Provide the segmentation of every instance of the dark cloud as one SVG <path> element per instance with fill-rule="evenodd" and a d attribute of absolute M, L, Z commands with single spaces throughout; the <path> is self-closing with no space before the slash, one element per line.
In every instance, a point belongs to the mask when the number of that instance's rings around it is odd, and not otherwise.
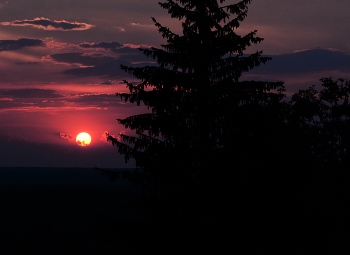
<path fill-rule="evenodd" d="M 115 60 L 115 58 L 106 56 L 101 54 L 94 54 L 74 53 L 63 53 L 61 54 L 54 54 L 49 56 L 51 59 L 57 62 L 60 62 L 72 64 L 79 64 L 83 66 L 93 66 L 102 65 L 108 63 L 109 63 Z"/>
<path fill-rule="evenodd" d="M 61 54 L 54 54 L 49 56 L 53 61 L 72 64 L 79 64 L 83 66 L 81 68 L 77 68 L 66 70 L 65 74 L 80 76 L 105 76 L 109 77 L 122 76 L 124 77 L 127 76 L 125 72 L 119 69 L 121 64 L 131 64 L 128 62 L 123 62 L 115 58 L 107 56 L 100 54 L 95 54 L 73 53 L 65 53 Z"/>
<path fill-rule="evenodd" d="M 32 88 L 27 88 L 25 89 L 20 89 L 0 90 L 0 109 L 18 109 L 27 108 L 25 109 L 33 108 L 58 107 L 62 105 L 65 101 L 67 101 L 65 97 L 55 92 L 55 90 L 42 89 Z"/>
<path fill-rule="evenodd" d="M 330 70 L 342 70 L 350 68 L 350 56 L 342 52 L 329 50 L 317 49 L 312 50 L 307 50 L 298 52 L 291 54 L 286 54 L 282 55 L 272 56 L 272 60 L 261 66 L 253 70 L 252 73 L 267 74 L 306 73 L 323 71 Z"/>
<path fill-rule="evenodd" d="M 67 102 L 74 103 L 75 106 L 84 107 L 93 107 L 97 109 L 108 109 L 112 107 L 116 107 L 118 106 L 118 102 L 117 98 L 115 94 L 82 94 L 80 95 L 71 96 L 71 97 L 67 99 Z"/>
<path fill-rule="evenodd" d="M 105 80 L 107 81 L 100 82 L 100 84 L 105 85 L 111 85 L 115 84 L 115 81 L 111 80 Z"/>
<path fill-rule="evenodd" d="M 140 50 L 140 48 L 133 48 L 125 46 L 125 47 L 118 48 L 112 49 L 112 51 L 120 54 L 134 54 L 139 53 L 139 55 L 143 55 L 143 54 Z"/>
<path fill-rule="evenodd" d="M 68 98 L 66 100 L 70 103 L 74 103 L 74 105 L 78 106 L 89 107 L 93 107 L 99 109 L 106 109 L 123 107 L 124 108 L 131 108 L 135 107 L 135 105 L 127 103 L 126 103 L 122 100 L 114 94 L 82 94 L 80 95 L 72 95 Z"/>
<path fill-rule="evenodd" d="M 122 76 L 124 77 L 128 75 L 124 72 L 125 71 L 120 70 L 120 64 L 126 64 L 122 62 L 119 60 L 115 59 L 113 60 L 108 62 L 102 63 L 92 67 L 78 68 L 67 70 L 66 69 L 65 74 L 68 74 L 78 76 L 91 76 L 110 77 Z"/>
<path fill-rule="evenodd" d="M 120 60 L 131 62 L 143 62 L 148 61 L 146 57 L 140 50 L 141 47 L 136 47 L 133 45 L 135 47 L 131 47 L 128 45 L 124 45 L 117 42 L 100 42 L 98 43 L 88 43 L 80 44 L 79 46 L 83 48 L 95 48 L 111 50 L 113 52 L 118 54 Z M 150 46 L 143 45 L 145 46 L 141 48 L 150 48 Z"/>
<path fill-rule="evenodd" d="M 41 63 L 38 62 L 18 62 L 14 64 L 18 65 L 37 65 Z"/>
<path fill-rule="evenodd" d="M 29 88 L 27 89 L 18 89 L 4 90 L 0 90 L 0 96 L 14 98 L 58 98 L 63 96 L 61 95 L 56 93 L 55 90 L 41 89 L 33 88 Z"/>
<path fill-rule="evenodd" d="M 114 49 L 122 47 L 123 45 L 117 42 L 101 42 L 99 43 L 84 43 L 79 45 L 80 47 L 85 48 L 99 48 L 110 49 Z"/>
<path fill-rule="evenodd" d="M 76 52 L 56 54 L 51 55 L 46 58 L 52 61 L 71 64 L 78 64 L 82 67 L 66 70 L 64 73 L 77 76 L 87 76 L 110 77 L 126 77 L 130 76 L 120 69 L 121 64 L 128 66 L 143 66 L 150 63 L 141 51 L 137 48 L 133 48 L 126 46 L 118 47 L 122 44 L 115 42 L 110 43 L 104 42 L 98 43 L 87 43 L 79 45 L 83 48 L 99 48 L 108 49 L 119 54 L 116 58 L 99 53 L 86 53 Z M 157 63 L 151 62 L 152 66 Z"/>
<path fill-rule="evenodd" d="M 350 56 L 342 52 L 324 49 L 315 49 L 297 52 L 290 54 L 279 55 L 271 56 L 272 60 L 261 66 L 250 71 L 249 74 L 271 75 L 284 74 L 302 74 L 335 70 L 348 70 L 350 67 Z M 135 66 L 155 65 L 157 63 L 142 61 L 141 55 L 145 60 L 145 58 L 138 49 L 126 47 L 122 47 L 117 49 L 112 49 L 113 51 L 126 53 L 117 58 L 110 57 L 100 54 L 67 53 L 51 55 L 52 59 L 59 62 L 74 63 L 78 63 L 86 67 L 66 70 L 65 73 L 78 76 L 123 77 L 127 77 L 127 74 L 120 70 L 120 65 Z"/>
<path fill-rule="evenodd" d="M 14 40 L 0 40 L 0 52 L 3 51 L 11 51 L 21 49 L 27 47 L 33 47 L 40 46 L 44 46 L 44 42 L 42 40 L 34 39 L 20 38 L 22 39 Z"/>
<path fill-rule="evenodd" d="M 72 30 L 87 30 L 93 27 L 93 25 L 85 23 L 77 22 L 71 22 L 64 20 L 57 20 L 51 21 L 50 19 L 42 17 L 39 18 L 39 17 L 32 20 L 24 19 L 26 20 L 16 20 L 12 22 L 1 22 L 0 25 L 7 26 L 30 26 L 38 29 L 51 30 L 69 31 Z"/>
<path fill-rule="evenodd" d="M 112 49 L 113 52 L 118 53 L 119 57 L 120 60 L 124 61 L 144 63 L 151 63 L 149 62 L 156 64 L 155 60 L 154 60 L 151 58 L 147 58 L 140 49 L 141 48 L 122 47 L 120 48 L 118 48 Z"/>

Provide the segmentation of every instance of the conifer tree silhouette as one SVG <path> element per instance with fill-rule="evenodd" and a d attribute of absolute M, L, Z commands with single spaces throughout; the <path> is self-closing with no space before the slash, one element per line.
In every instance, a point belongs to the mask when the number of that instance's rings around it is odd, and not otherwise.
<path fill-rule="evenodd" d="M 344 80 L 322 79 L 324 90 L 318 92 L 312 87 L 294 94 L 290 102 L 284 102 L 284 82 L 241 81 L 242 74 L 270 60 L 259 51 L 251 54 L 245 54 L 249 46 L 260 43 L 263 39 L 256 36 L 257 30 L 242 36 L 235 33 L 247 15 L 247 7 L 251 0 L 246 0 L 233 4 L 225 5 L 225 0 L 168 0 L 159 5 L 182 24 L 182 34 L 176 34 L 152 18 L 160 33 L 168 41 L 161 48 L 141 49 L 145 55 L 156 60 L 159 65 L 140 67 L 120 67 L 140 81 L 136 84 L 125 81 L 130 93 L 116 93 L 125 102 L 144 104 L 150 111 L 118 120 L 119 123 L 134 131 L 134 135 L 121 134 L 119 138 L 108 134 L 107 138 L 127 160 L 134 158 L 137 166 L 143 169 L 142 177 L 128 173 L 126 178 L 147 183 L 148 187 L 164 188 L 179 187 L 194 176 L 201 181 L 195 188 L 184 189 L 180 195 L 166 197 L 163 207 L 154 207 L 140 232 L 145 234 L 136 239 L 151 243 L 150 247 L 158 249 L 164 243 L 169 244 L 164 253 L 175 250 L 174 254 L 183 253 L 182 247 L 192 243 L 192 253 L 220 253 L 218 249 L 225 248 L 223 253 L 240 246 L 245 253 L 249 247 L 254 252 L 264 250 L 271 252 L 271 247 L 280 253 L 287 247 L 293 247 L 297 244 L 311 244 L 323 242 L 325 233 L 334 234 L 333 225 L 342 225 L 330 223 L 323 229 L 325 223 L 324 216 L 332 217 L 333 203 L 323 201 L 328 192 L 322 190 L 328 175 L 320 176 L 318 167 L 328 160 L 333 163 L 340 159 L 348 168 L 350 139 L 349 133 L 350 123 L 349 105 L 350 93 L 350 83 Z M 232 172 L 240 172 L 239 178 L 230 178 Z M 219 172 L 224 174 L 216 178 L 210 178 Z M 167 200 L 175 199 L 172 207 Z M 267 170 L 260 174 L 257 169 Z M 130 244 L 135 244 L 134 235 Z M 323 212 L 314 214 L 314 210 Z"/>
<path fill-rule="evenodd" d="M 244 153 L 254 153 L 249 151 L 268 128 L 263 126 L 269 123 L 269 127 L 275 123 L 269 116 L 274 118 L 279 114 L 271 115 L 276 110 L 273 106 L 282 101 L 284 89 L 282 82 L 240 81 L 241 74 L 267 62 L 270 58 L 262 56 L 262 50 L 249 54 L 244 54 L 249 46 L 262 42 L 264 38 L 256 37 L 256 30 L 242 36 L 235 33 L 247 15 L 249 0 L 240 1 L 235 4 L 225 5 L 224 0 L 169 0 L 158 4 L 169 12 L 172 18 L 179 20 L 182 25 L 182 34 L 176 34 L 153 18 L 152 19 L 159 32 L 167 41 L 161 48 L 141 49 L 147 57 L 157 60 L 157 66 L 134 67 L 120 66 L 124 70 L 141 81 L 137 84 L 125 81 L 130 93 L 116 93 L 126 102 L 146 105 L 151 112 L 118 119 L 119 123 L 135 132 L 134 136 L 123 134 L 117 137 L 107 134 L 107 139 L 117 146 L 119 153 L 125 156 L 126 161 L 133 157 L 136 161 L 136 165 L 158 180 L 174 182 L 179 178 L 183 178 L 204 173 L 214 166 L 230 164 L 241 164 Z"/>

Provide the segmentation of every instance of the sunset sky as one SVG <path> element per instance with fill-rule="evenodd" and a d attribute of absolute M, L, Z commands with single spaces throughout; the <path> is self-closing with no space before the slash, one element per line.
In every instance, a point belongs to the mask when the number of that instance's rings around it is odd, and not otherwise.
<path fill-rule="evenodd" d="M 141 65 L 152 64 L 152 60 L 144 57 L 139 51 L 139 47 L 160 46 L 164 41 L 152 23 L 151 17 L 155 17 L 161 24 L 170 27 L 175 32 L 181 32 L 181 27 L 179 22 L 170 18 L 167 12 L 157 5 L 158 0 L 25 0 L 0 0 L 0 167 L 13 166 L 92 167 L 131 167 L 133 163 L 125 165 L 123 159 L 112 145 L 106 142 L 103 135 L 106 131 L 116 135 L 122 132 L 129 132 L 117 123 L 116 119 L 143 112 L 144 108 L 128 104 L 117 99 L 114 93 L 127 91 L 121 80 L 135 81 L 119 69 L 120 64 L 129 65 Z M 321 77 L 350 78 L 350 35 L 348 25 L 349 0 L 286 1 L 276 0 L 255 0 L 249 7 L 248 17 L 237 32 L 243 35 L 253 30 L 258 29 L 258 36 L 265 38 L 262 44 L 250 48 L 247 53 L 263 50 L 265 55 L 273 55 L 273 60 L 264 66 L 244 75 L 243 79 L 272 80 L 280 80 L 285 81 L 288 96 L 300 88 L 319 83 Z M 75 137 L 80 132 L 87 132 L 93 137 L 90 146 L 81 147 L 76 144 Z M 236 0 L 230 0 L 225 3 L 236 3 Z"/>

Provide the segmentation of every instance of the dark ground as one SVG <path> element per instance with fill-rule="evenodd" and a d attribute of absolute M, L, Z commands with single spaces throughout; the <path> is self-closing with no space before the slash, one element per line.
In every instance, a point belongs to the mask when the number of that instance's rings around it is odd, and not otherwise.
<path fill-rule="evenodd" d="M 111 183 L 97 171 L 92 169 L 9 169 L 1 168 L 0 173 L 0 200 L 1 204 L 0 239 L 0 254 L 191 254 L 239 254 L 267 252 L 285 254 L 321 254 L 331 247 L 333 254 L 340 254 L 337 250 L 342 248 L 347 242 L 349 235 L 347 219 L 343 217 L 347 207 L 347 178 L 336 174 L 320 173 L 300 174 L 294 173 L 269 176 L 265 173 L 236 173 L 233 179 L 213 178 L 193 184 L 191 188 L 166 198 L 155 198 L 151 196 L 141 196 L 141 192 L 123 180 Z"/>
<path fill-rule="evenodd" d="M 116 183 L 111 183 L 97 171 L 93 169 L 75 169 L 43 168 L 38 169 L 22 168 L 0 168 L 0 250 L 0 254 L 28 254 L 31 250 L 33 254 L 110 254 L 116 254 L 114 247 L 112 250 L 106 239 L 106 233 L 102 218 L 111 217 L 122 221 L 137 215 L 121 205 L 140 192 L 125 181 L 120 181 Z"/>

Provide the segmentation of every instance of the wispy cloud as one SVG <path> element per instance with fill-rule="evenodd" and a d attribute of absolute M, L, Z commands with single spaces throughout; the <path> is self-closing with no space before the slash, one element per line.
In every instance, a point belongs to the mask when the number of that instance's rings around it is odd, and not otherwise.
<path fill-rule="evenodd" d="M 125 32 L 126 31 L 123 27 L 117 26 L 116 25 L 115 30 L 116 30 L 120 32 Z"/>
<path fill-rule="evenodd" d="M 132 22 L 131 24 L 130 22 L 130 26 L 135 27 L 143 28 L 152 29 L 156 29 L 156 26 L 153 24 L 145 24 Z"/>
<path fill-rule="evenodd" d="M 64 139 L 69 141 L 73 140 L 73 136 L 69 134 L 61 133 L 60 132 L 60 137 Z"/>
<path fill-rule="evenodd" d="M 27 47 L 45 46 L 44 42 L 42 40 L 36 39 L 20 38 L 22 39 L 14 40 L 0 40 L 0 52 L 3 51 L 11 51 L 21 49 Z"/>
<path fill-rule="evenodd" d="M 107 139 L 107 134 L 110 134 L 108 133 L 110 132 L 106 131 L 104 132 L 103 132 L 100 138 L 100 142 L 101 141 L 105 143 L 109 143 L 109 141 Z"/>
<path fill-rule="evenodd" d="M 69 31 L 74 30 L 87 30 L 95 26 L 87 23 L 77 22 L 76 21 L 72 22 L 64 20 L 57 20 L 51 21 L 50 19 L 42 17 L 38 17 L 32 20 L 27 19 L 23 20 L 17 20 L 10 22 L 1 22 L 0 25 L 7 26 L 30 26 L 38 29 L 51 30 Z"/>
<path fill-rule="evenodd" d="M 125 47 L 134 48 L 132 49 L 143 48 L 151 48 L 152 46 L 153 45 L 143 44 L 132 44 L 128 43 L 130 44 L 124 44 Z"/>

